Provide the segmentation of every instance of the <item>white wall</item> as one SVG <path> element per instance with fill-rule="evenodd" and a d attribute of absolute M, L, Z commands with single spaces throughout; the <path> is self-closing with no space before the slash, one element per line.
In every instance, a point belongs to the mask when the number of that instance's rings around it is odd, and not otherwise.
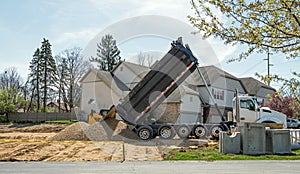
<path fill-rule="evenodd" d="M 139 77 L 131 70 L 126 66 L 125 67 L 122 63 L 121 66 L 120 64 L 114 72 L 114 75 L 122 81 L 128 88 L 132 89 L 136 84 L 137 83 L 142 79 Z"/>
<path fill-rule="evenodd" d="M 114 104 L 118 104 L 120 100 L 120 97 L 114 92 L 103 82 L 99 81 L 100 82 L 93 82 L 83 83 L 82 86 L 81 108 L 84 112 L 89 114 L 93 108 L 97 113 L 98 112 L 102 109 L 108 109 Z M 88 102 L 93 101 L 95 102 L 90 103 Z"/>
<path fill-rule="evenodd" d="M 219 79 L 215 81 L 212 85 L 213 86 L 209 86 L 209 89 L 214 96 L 212 88 L 213 90 L 214 88 L 214 92 L 219 91 L 221 92 L 224 91 L 224 95 L 223 99 L 224 100 L 215 98 L 216 103 L 217 101 L 218 106 L 227 107 L 232 107 L 232 100 L 234 97 L 235 89 L 237 88 L 239 93 L 241 94 L 245 94 L 245 92 L 239 81 L 234 80 L 226 78 L 227 79 L 221 78 L 219 78 Z M 208 103 L 212 105 L 214 104 L 207 91 L 205 87 L 198 87 L 197 89 L 202 97 L 206 103 Z"/>
<path fill-rule="evenodd" d="M 201 102 L 199 96 L 192 94 L 185 94 L 181 96 L 181 99 L 180 114 L 178 121 L 178 123 L 194 123 L 198 121 L 200 121 L 201 109 Z"/>

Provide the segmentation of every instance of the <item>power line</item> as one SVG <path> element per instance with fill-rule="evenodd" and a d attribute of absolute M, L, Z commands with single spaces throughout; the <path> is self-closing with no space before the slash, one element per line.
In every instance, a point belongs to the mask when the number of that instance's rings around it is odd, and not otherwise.
<path fill-rule="evenodd" d="M 249 68 L 245 71 L 242 73 L 238 75 L 241 76 L 242 76 L 254 68 L 258 65 L 262 63 L 264 60 L 262 60 L 260 61 L 254 65 Z"/>
<path fill-rule="evenodd" d="M 272 64 L 270 64 L 270 55 L 273 55 L 269 52 L 269 48 L 267 48 L 267 59 L 263 59 L 266 60 L 267 60 L 267 76 L 269 79 L 270 75 L 270 66 L 275 66 Z M 270 81 L 268 81 L 268 85 L 270 85 Z"/>

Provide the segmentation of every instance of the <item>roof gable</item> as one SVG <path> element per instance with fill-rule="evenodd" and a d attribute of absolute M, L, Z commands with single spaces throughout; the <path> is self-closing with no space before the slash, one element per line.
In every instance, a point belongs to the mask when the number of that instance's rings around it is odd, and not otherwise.
<path fill-rule="evenodd" d="M 256 95 L 260 88 L 265 88 L 271 90 L 275 92 L 276 90 L 270 86 L 267 85 L 258 80 L 253 78 L 254 77 L 246 77 L 244 78 L 240 78 L 241 81 L 245 87 L 246 90 L 249 95 Z"/>

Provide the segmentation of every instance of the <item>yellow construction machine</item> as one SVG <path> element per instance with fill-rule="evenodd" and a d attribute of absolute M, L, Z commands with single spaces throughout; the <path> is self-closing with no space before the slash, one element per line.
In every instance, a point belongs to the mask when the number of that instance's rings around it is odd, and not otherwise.
<path fill-rule="evenodd" d="M 94 111 L 92 111 L 90 115 L 88 117 L 88 124 L 92 124 L 98 122 L 100 122 L 108 118 L 115 118 L 116 114 L 115 106 L 112 106 L 109 110 L 105 109 L 100 110 L 99 114 Z"/>

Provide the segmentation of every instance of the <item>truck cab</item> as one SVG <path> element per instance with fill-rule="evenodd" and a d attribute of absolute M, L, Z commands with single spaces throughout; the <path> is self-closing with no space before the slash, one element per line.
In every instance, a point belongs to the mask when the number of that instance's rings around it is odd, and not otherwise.
<path fill-rule="evenodd" d="M 234 121 L 245 122 L 269 123 L 274 123 L 283 124 L 283 128 L 287 128 L 287 122 L 286 120 L 287 118 L 285 114 L 278 112 L 267 107 L 262 107 L 260 108 L 255 98 L 254 98 L 250 96 L 237 96 L 239 97 L 233 99 L 233 117 Z"/>

